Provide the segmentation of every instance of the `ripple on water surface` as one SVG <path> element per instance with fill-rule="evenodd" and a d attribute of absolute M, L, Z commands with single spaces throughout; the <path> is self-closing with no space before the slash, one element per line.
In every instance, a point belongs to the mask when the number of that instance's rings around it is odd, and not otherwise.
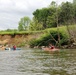
<path fill-rule="evenodd" d="M 59 52 L 55 52 L 51 53 L 38 49 L 24 49 L 26 50 L 12 51 L 0 51 L 0 75 L 76 75 L 76 50 L 62 50 Z"/>

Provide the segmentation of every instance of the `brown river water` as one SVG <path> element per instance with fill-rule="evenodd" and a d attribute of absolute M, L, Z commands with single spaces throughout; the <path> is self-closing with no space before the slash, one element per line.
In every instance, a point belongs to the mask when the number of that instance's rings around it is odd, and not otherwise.
<path fill-rule="evenodd" d="M 29 49 L 23 48 L 22 50 L 8 51 L 9 50 L 1 51 L 0 49 L 0 75 L 76 75 L 76 49 L 67 49 L 61 50 L 58 52 L 47 52 L 43 50 L 39 49 Z"/>

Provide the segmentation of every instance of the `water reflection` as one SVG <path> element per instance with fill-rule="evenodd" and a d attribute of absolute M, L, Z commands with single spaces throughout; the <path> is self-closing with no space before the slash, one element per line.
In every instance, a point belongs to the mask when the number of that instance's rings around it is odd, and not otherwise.
<path fill-rule="evenodd" d="M 0 75 L 76 75 L 76 51 L 74 50 L 62 50 L 58 52 L 53 52 L 53 53 L 42 51 L 44 50 L 36 49 L 24 49 L 26 50 L 12 51 L 0 51 Z"/>

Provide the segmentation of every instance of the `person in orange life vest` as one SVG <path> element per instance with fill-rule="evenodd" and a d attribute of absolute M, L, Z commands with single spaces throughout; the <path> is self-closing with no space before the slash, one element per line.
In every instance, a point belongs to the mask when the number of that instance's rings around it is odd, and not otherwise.
<path fill-rule="evenodd" d="M 13 49 L 16 50 L 16 46 L 14 44 Z"/>

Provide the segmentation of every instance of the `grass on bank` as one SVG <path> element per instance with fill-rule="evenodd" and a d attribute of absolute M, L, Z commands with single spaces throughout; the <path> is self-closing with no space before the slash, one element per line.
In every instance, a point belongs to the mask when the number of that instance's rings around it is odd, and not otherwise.
<path fill-rule="evenodd" d="M 11 35 L 22 34 L 20 35 L 24 34 L 26 35 L 29 34 L 34 34 L 44 32 L 42 31 L 0 31 L 0 35 Z"/>
<path fill-rule="evenodd" d="M 20 34 L 31 34 L 44 33 L 49 31 L 49 30 L 53 31 L 54 29 L 54 31 L 58 28 L 47 28 L 47 29 L 39 31 L 16 31 L 10 30 L 12 31 L 5 31 L 7 30 L 0 31 L 0 35 L 7 35 Z M 64 25 L 63 27 L 59 27 L 59 30 L 64 31 L 66 31 L 66 27 Z"/>
<path fill-rule="evenodd" d="M 16 30 L 16 31 L 13 30 L 9 31 L 5 31 L 7 30 L 0 31 L 0 35 L 7 35 L 20 34 L 31 34 L 44 33 L 48 33 L 49 31 L 53 31 L 51 32 L 56 31 L 57 31 L 57 28 L 47 28 L 47 29 L 39 31 L 20 31 Z M 63 30 L 66 34 L 67 32 L 67 27 L 65 26 L 60 26 L 62 27 L 58 27 L 58 31 L 63 32 Z M 72 25 L 68 27 L 71 29 L 75 29 L 76 27 L 76 25 Z"/>

